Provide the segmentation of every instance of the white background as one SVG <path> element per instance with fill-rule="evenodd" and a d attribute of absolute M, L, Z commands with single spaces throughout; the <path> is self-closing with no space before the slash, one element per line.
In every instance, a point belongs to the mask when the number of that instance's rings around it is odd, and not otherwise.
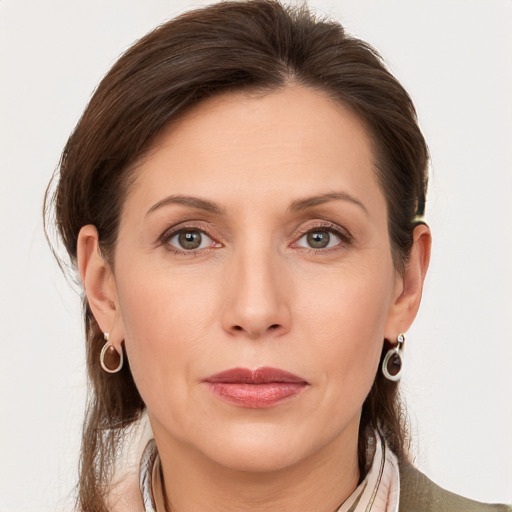
<path fill-rule="evenodd" d="M 408 337 L 404 387 L 412 418 L 418 466 L 441 485 L 474 499 L 512 503 L 512 154 L 512 2 L 508 0 L 419 1 L 311 0 L 310 5 L 341 20 L 351 32 L 375 45 L 413 97 L 434 160 L 427 216 L 434 233 L 433 259 L 420 314 Z M 42 195 L 67 138 L 98 81 L 122 51 L 152 27 L 199 2 L 143 0 L 80 1 L 0 0 L 0 383 L 0 512 L 52 512 L 63 509 L 75 479 L 85 388 L 85 369 L 79 299 L 59 272 L 44 239 L 41 219 Z"/>

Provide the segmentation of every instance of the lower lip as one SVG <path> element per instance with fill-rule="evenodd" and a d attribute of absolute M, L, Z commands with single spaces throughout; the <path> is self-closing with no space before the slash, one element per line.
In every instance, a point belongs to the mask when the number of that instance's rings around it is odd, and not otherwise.
<path fill-rule="evenodd" d="M 206 383 L 212 392 L 224 400 L 236 406 L 255 409 L 263 409 L 273 407 L 300 394 L 304 390 L 307 385 L 306 383 L 288 383 L 273 382 L 269 383 L 250 384 L 248 383 Z"/>

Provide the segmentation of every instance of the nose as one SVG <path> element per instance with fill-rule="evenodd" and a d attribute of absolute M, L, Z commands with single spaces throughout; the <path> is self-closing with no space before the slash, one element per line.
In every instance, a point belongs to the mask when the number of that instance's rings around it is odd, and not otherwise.
<path fill-rule="evenodd" d="M 226 285 L 223 294 L 225 298 L 222 319 L 223 328 L 231 335 L 253 339 L 281 336 L 289 331 L 291 318 L 290 309 L 291 292 L 290 285 L 286 270 L 278 255 L 274 254 L 272 249 L 241 252 L 234 254 L 227 269 Z"/>

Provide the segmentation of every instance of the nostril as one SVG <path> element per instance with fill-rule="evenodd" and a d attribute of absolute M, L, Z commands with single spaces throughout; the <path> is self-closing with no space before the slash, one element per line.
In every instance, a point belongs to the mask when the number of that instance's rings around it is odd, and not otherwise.
<path fill-rule="evenodd" d="M 279 324 L 273 324 L 268 326 L 268 330 L 271 331 L 275 331 L 281 327 L 281 325 Z M 244 331 L 245 329 L 240 325 L 233 325 L 233 330 L 236 331 Z"/>

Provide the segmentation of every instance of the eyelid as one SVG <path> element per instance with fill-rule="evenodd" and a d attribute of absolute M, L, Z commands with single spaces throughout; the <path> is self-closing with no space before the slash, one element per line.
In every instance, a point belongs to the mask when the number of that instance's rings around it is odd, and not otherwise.
<path fill-rule="evenodd" d="M 354 238 L 350 232 L 345 228 L 337 224 L 330 221 L 313 221 L 312 223 L 304 225 L 299 228 L 294 236 L 294 242 L 290 245 L 292 246 L 298 242 L 303 236 L 313 231 L 322 229 L 333 233 L 341 239 L 341 243 L 347 245 L 353 244 Z M 337 246 L 325 249 L 303 248 L 313 251 L 325 252 L 331 249 L 334 249 L 342 244 L 338 244 Z"/>
<path fill-rule="evenodd" d="M 185 222 L 181 222 L 166 229 L 158 238 L 158 245 L 162 245 L 166 247 L 166 249 L 175 253 L 192 255 L 199 252 L 222 246 L 211 232 L 212 230 L 198 221 L 187 221 Z M 170 240 L 179 233 L 187 230 L 200 232 L 210 238 L 214 244 L 206 248 L 187 250 L 169 244 Z"/>

